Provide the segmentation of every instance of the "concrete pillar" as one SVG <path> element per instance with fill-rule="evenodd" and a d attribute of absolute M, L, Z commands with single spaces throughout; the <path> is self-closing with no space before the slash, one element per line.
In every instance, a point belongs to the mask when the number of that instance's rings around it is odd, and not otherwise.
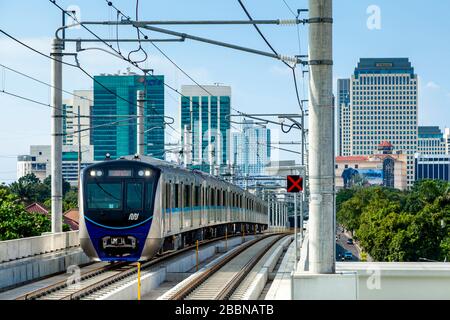
<path fill-rule="evenodd" d="M 62 232 L 62 179 L 62 151 L 63 137 L 62 92 L 62 54 L 63 42 L 57 39 L 54 39 L 52 45 L 52 49 L 51 56 L 55 59 L 52 60 L 51 95 L 52 107 L 51 116 L 52 120 L 51 125 L 51 208 L 51 215 L 52 233 Z"/>
<path fill-rule="evenodd" d="M 276 230 L 278 230 L 279 222 L 278 218 L 279 214 L 279 205 L 277 201 L 275 199 L 275 226 Z"/>
<path fill-rule="evenodd" d="M 310 61 L 309 110 L 309 166 L 310 200 L 309 210 L 310 216 L 309 229 L 309 270 L 313 273 L 326 274 L 335 273 L 335 267 L 334 214 L 334 134 L 333 129 L 334 112 L 332 94 L 332 0 L 309 0 L 309 57 Z"/>
<path fill-rule="evenodd" d="M 137 154 L 141 156 L 146 154 L 145 153 L 145 144 L 144 123 L 144 101 L 145 97 L 144 95 L 144 91 L 138 89 L 137 94 Z"/>

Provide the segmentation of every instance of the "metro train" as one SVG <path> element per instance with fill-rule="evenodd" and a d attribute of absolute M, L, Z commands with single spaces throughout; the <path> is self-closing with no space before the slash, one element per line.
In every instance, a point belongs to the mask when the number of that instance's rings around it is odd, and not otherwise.
<path fill-rule="evenodd" d="M 267 228 L 267 203 L 250 193 L 226 181 L 196 170 L 192 171 L 164 161 L 144 156 L 130 156 L 115 160 L 108 160 L 88 166 L 82 171 L 80 189 L 81 196 L 79 234 L 82 249 L 93 261 L 145 261 L 160 253 L 171 250 L 176 250 L 199 240 L 244 232 L 251 233 L 261 232 Z"/>

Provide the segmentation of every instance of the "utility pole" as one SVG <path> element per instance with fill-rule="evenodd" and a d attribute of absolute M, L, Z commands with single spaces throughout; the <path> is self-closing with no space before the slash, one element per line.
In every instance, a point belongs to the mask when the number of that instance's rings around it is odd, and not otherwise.
<path fill-rule="evenodd" d="M 309 160 L 310 201 L 309 208 L 310 215 L 309 246 L 309 271 L 318 274 L 330 274 L 335 272 L 334 205 L 334 155 L 333 151 L 334 139 L 333 124 L 332 77 L 332 0 L 309 0 L 309 56 L 310 74 L 309 97 L 310 106 L 309 111 L 310 122 L 309 133 L 309 145 L 310 149 Z"/>
<path fill-rule="evenodd" d="M 52 48 L 51 55 L 53 59 L 52 61 L 51 92 L 52 109 L 51 114 L 52 121 L 51 126 L 51 183 L 51 215 L 52 233 L 57 233 L 62 232 L 62 156 L 63 134 L 62 130 L 63 126 L 62 103 L 62 63 L 63 55 L 62 51 L 63 47 L 63 42 L 55 38 L 52 43 Z"/>
<path fill-rule="evenodd" d="M 140 157 L 141 156 L 145 155 L 144 128 L 144 103 L 145 99 L 144 92 L 143 90 L 138 90 L 137 93 L 137 153 Z"/>
<path fill-rule="evenodd" d="M 295 258 L 294 269 L 296 269 L 298 251 L 297 246 L 298 242 L 297 235 L 297 197 L 297 193 L 294 193 L 294 242 Z"/>

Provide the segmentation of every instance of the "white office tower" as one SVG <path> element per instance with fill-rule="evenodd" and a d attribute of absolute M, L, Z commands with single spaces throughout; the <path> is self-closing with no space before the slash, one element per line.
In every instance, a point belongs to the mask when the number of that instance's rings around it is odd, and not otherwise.
<path fill-rule="evenodd" d="M 411 64 L 407 58 L 387 58 L 371 59 L 362 58 L 358 64 L 351 81 L 351 134 L 350 139 L 351 155 L 368 155 L 376 153 L 378 145 L 384 141 L 389 141 L 397 151 L 407 154 L 407 183 L 410 187 L 414 182 L 414 155 L 418 147 L 418 79 Z"/>
<path fill-rule="evenodd" d="M 64 145 L 78 145 L 78 134 L 73 134 L 73 132 L 78 130 L 78 106 L 80 111 L 80 129 L 87 129 L 91 123 L 90 115 L 91 117 L 91 110 L 93 103 L 93 90 L 74 90 L 73 97 L 63 100 L 63 129 L 65 134 L 63 140 Z M 86 146 L 90 146 L 90 131 L 85 131 L 81 133 L 81 145 Z"/>

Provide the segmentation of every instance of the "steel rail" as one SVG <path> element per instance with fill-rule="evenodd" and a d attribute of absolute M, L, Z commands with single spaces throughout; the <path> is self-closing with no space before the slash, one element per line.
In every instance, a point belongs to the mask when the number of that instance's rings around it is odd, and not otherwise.
<path fill-rule="evenodd" d="M 247 249 L 259 242 L 269 237 L 275 236 L 278 234 L 268 234 L 258 238 L 250 241 L 240 247 L 203 273 L 202 273 L 192 281 L 177 291 L 174 295 L 169 298 L 169 300 L 182 300 L 185 298 L 206 281 L 214 274 L 224 266 L 236 257 L 241 254 Z"/>
<path fill-rule="evenodd" d="M 97 282 L 80 289 L 59 299 L 62 300 L 71 300 L 80 299 L 118 281 L 137 273 L 137 267 L 128 262 L 122 262 L 114 264 L 107 265 L 85 273 L 81 276 L 80 280 L 85 281 L 109 271 L 116 271 L 121 268 L 130 266 L 131 268 L 110 276 Z M 46 296 L 58 291 L 66 288 L 70 285 L 66 279 L 51 285 L 31 292 L 23 295 L 14 300 L 35 300 Z M 141 270 L 146 269 L 158 263 L 195 248 L 195 244 L 175 251 L 169 252 L 145 262 L 141 265 Z M 199 246 L 204 246 L 211 243 L 225 239 L 225 236 L 204 240 L 199 242 Z M 242 236 L 238 234 L 227 236 L 228 239 Z"/>

